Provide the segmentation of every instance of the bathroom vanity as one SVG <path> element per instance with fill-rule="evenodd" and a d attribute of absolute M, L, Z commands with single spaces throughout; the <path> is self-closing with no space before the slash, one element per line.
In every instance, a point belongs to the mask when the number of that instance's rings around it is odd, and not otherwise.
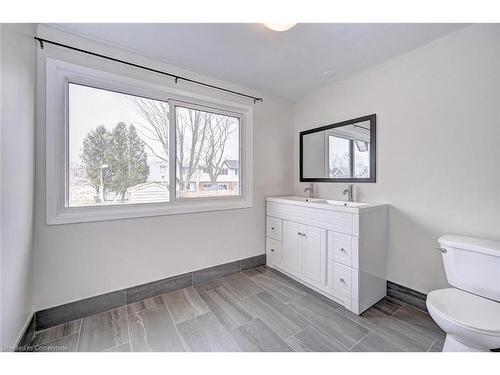
<path fill-rule="evenodd" d="M 352 312 L 360 314 L 386 295 L 387 242 L 387 205 L 308 198 L 290 196 L 288 197 L 268 197 L 266 212 L 266 261 L 268 266 L 281 272 L 339 303 Z"/>

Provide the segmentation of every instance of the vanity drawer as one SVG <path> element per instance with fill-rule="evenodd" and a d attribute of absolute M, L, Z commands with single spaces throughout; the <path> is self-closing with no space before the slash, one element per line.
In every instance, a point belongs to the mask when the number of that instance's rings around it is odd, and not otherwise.
<path fill-rule="evenodd" d="M 358 237 L 355 237 L 335 232 L 328 231 L 328 259 L 357 269 L 359 268 L 359 250 Z"/>
<path fill-rule="evenodd" d="M 330 259 L 348 266 L 352 266 L 352 237 L 350 236 L 338 233 L 333 233 L 333 242 L 331 252 L 330 250 L 331 257 Z"/>
<path fill-rule="evenodd" d="M 268 237 L 266 237 L 266 262 L 267 264 L 272 266 L 273 265 L 279 264 L 281 263 L 282 255 L 282 242 L 273 239 Z"/>
<path fill-rule="evenodd" d="M 282 241 L 282 219 L 275 218 L 270 216 L 267 216 L 266 223 L 266 236 L 279 241 Z"/>
<path fill-rule="evenodd" d="M 352 277 L 352 269 L 349 267 L 339 263 L 335 262 L 331 262 L 331 266 L 333 271 L 332 273 L 333 289 L 338 292 L 344 295 L 349 296 L 351 295 Z"/>

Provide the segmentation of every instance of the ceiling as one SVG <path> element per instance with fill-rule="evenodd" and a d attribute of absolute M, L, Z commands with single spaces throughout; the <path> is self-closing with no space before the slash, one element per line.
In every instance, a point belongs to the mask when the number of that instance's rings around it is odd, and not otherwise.
<path fill-rule="evenodd" d="M 255 89 L 260 91 L 293 99 L 298 99 L 323 86 L 381 63 L 465 26 L 461 24 L 299 24 L 290 30 L 282 33 L 272 31 L 260 24 L 52 24 L 57 28 L 91 38 L 121 46 L 165 61 L 183 68 Z"/>

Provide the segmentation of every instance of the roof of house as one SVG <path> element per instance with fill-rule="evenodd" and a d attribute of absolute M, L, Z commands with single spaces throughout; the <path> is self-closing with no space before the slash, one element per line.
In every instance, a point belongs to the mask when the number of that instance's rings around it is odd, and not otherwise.
<path fill-rule="evenodd" d="M 141 183 L 128 188 L 127 191 L 128 192 L 132 192 L 141 190 L 146 189 L 150 187 L 158 187 L 168 190 L 168 188 L 165 184 L 157 182 L 144 182 L 146 183 Z"/>
<path fill-rule="evenodd" d="M 239 167 L 239 162 L 238 160 L 234 160 L 228 159 L 224 162 L 227 164 L 228 168 L 233 169 L 238 169 Z"/>

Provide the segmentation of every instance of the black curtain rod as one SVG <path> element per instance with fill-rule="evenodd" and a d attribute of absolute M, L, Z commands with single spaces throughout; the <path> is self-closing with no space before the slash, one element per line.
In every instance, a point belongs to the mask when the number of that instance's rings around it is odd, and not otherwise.
<path fill-rule="evenodd" d="M 181 76 L 166 72 L 144 66 L 108 56 L 96 53 L 60 43 L 37 37 L 33 38 L 40 43 L 40 48 L 43 49 L 44 47 L 44 43 L 47 43 L 79 52 L 106 59 L 152 72 L 160 74 L 174 78 L 175 83 L 177 84 L 178 80 L 183 80 L 183 81 L 207 87 L 221 91 L 244 97 L 251 99 L 256 103 L 257 101 L 263 102 L 263 98 L 259 97 L 256 97 L 239 92 L 206 83 Z"/>

